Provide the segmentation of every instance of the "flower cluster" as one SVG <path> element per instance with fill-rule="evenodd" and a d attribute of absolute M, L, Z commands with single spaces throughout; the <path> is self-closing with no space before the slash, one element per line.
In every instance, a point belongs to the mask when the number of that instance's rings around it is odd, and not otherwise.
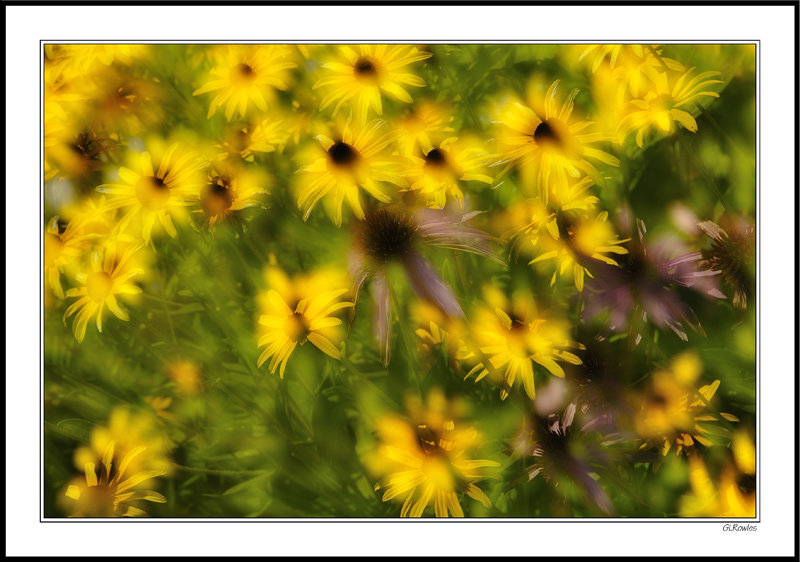
<path fill-rule="evenodd" d="M 754 154 L 746 112 L 754 81 L 750 48 L 736 45 L 283 45 L 277 44 L 47 45 L 43 63 L 45 382 L 45 510 L 73 517 L 157 516 L 352 517 L 755 516 L 755 272 L 754 172 L 725 153 Z M 64 451 L 74 451 L 74 470 L 63 461 Z"/>

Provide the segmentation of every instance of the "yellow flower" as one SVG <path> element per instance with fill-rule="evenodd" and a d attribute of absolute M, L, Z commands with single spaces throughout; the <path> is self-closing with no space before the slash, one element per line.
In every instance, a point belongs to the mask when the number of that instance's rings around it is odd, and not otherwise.
<path fill-rule="evenodd" d="M 117 61 L 127 65 L 132 64 L 135 57 L 140 57 L 147 53 L 148 46 L 143 44 L 138 45 L 128 44 L 76 44 L 72 45 L 53 45 L 54 60 L 63 65 L 70 70 L 78 74 L 84 74 L 92 70 L 96 62 L 108 66 Z"/>
<path fill-rule="evenodd" d="M 605 59 L 609 55 L 609 66 L 612 71 L 612 80 L 619 82 L 616 98 L 618 105 L 623 105 L 627 91 L 635 98 L 640 98 L 640 91 L 644 92 L 648 88 L 653 86 L 662 67 L 661 61 L 670 69 L 681 72 L 685 72 L 685 67 L 680 63 L 672 59 L 661 56 L 662 52 L 657 45 L 649 46 L 656 50 L 657 58 L 646 45 L 629 44 L 631 45 L 589 45 L 578 60 L 580 60 L 593 53 L 592 70 L 593 75 Z"/>
<path fill-rule="evenodd" d="M 433 146 L 429 136 L 438 133 L 451 133 L 455 131 L 449 125 L 454 119 L 449 109 L 426 100 L 417 104 L 406 112 L 402 117 L 398 119 L 396 129 L 405 133 L 397 140 L 402 148 L 402 153 L 406 155 L 412 154 L 418 146 L 422 149 Z"/>
<path fill-rule="evenodd" d="M 557 361 L 580 365 L 581 359 L 563 348 L 586 349 L 583 345 L 569 339 L 567 326 L 557 320 L 534 317 L 535 312 L 531 306 L 524 316 L 510 315 L 500 307 L 496 307 L 493 313 L 487 309 L 480 311 L 476 325 L 481 326 L 478 337 L 483 343 L 481 350 L 488 358 L 494 370 L 505 368 L 500 396 L 502 401 L 506 399 L 519 374 L 527 395 L 531 400 L 535 399 L 534 372 L 534 362 L 553 375 L 563 378 L 565 373 Z M 476 382 L 487 376 L 490 372 L 483 363 L 478 363 L 466 376 L 477 374 Z"/>
<path fill-rule="evenodd" d="M 203 383 L 203 379 L 198 365 L 191 361 L 187 360 L 178 360 L 169 364 L 167 371 L 167 375 L 176 385 L 181 392 L 187 395 L 195 395 L 202 391 Z"/>
<path fill-rule="evenodd" d="M 267 110 L 267 103 L 263 94 L 268 87 L 284 90 L 288 88 L 281 73 L 296 66 L 295 62 L 279 62 L 291 53 L 284 45 L 249 46 L 243 45 L 229 45 L 222 63 L 211 70 L 211 74 L 216 77 L 193 92 L 194 96 L 218 90 L 223 90 L 212 100 L 207 117 L 209 119 L 214 115 L 218 107 L 226 104 L 225 117 L 229 122 L 238 107 L 240 117 L 245 117 L 250 99 L 262 113 Z"/>
<path fill-rule="evenodd" d="M 168 148 L 161 158 L 157 170 L 153 166 L 152 158 L 150 152 L 134 153 L 129 154 L 129 167 L 119 168 L 120 183 L 105 184 L 97 187 L 97 191 L 110 194 L 108 208 L 130 208 L 117 227 L 121 233 L 134 217 L 141 214 L 142 220 L 142 236 L 147 244 L 150 244 L 152 230 L 157 218 L 171 237 L 176 237 L 177 233 L 172 218 L 172 214 L 179 214 L 183 209 L 197 199 L 197 192 L 202 183 L 198 173 L 204 164 L 195 152 L 181 153 L 177 151 L 179 144 L 175 143 Z"/>
<path fill-rule="evenodd" d="M 204 225 L 213 232 L 217 222 L 231 219 L 236 211 L 251 207 L 265 205 L 256 196 L 270 193 L 263 186 L 265 178 L 259 176 L 257 172 L 218 163 L 208 170 L 208 179 L 206 185 L 200 190 L 198 201 L 201 208 L 194 212 L 204 214 L 205 218 Z"/>
<path fill-rule="evenodd" d="M 135 487 L 148 480 L 166 474 L 161 470 L 148 470 L 139 472 L 126 477 L 126 473 L 130 473 L 130 463 L 148 448 L 142 446 L 136 447 L 124 456 L 118 465 L 113 462 L 116 442 L 112 440 L 103 452 L 99 478 L 94 461 L 84 464 L 85 479 L 75 480 L 67 487 L 66 496 L 76 502 L 76 510 L 70 517 L 136 517 L 149 516 L 146 512 L 139 508 L 129 504 L 129 502 L 140 500 L 166 504 L 166 498 L 159 493 L 149 490 L 136 490 Z"/>
<path fill-rule="evenodd" d="M 405 72 L 405 67 L 412 63 L 430 58 L 433 53 L 422 51 L 411 45 L 358 45 L 355 50 L 349 46 L 344 45 L 339 48 L 347 63 L 331 61 L 321 67 L 331 70 L 334 75 L 320 79 L 314 84 L 314 89 L 325 86 L 334 86 L 323 99 L 320 105 L 320 112 L 336 101 L 333 116 L 350 99 L 357 95 L 356 112 L 362 124 L 366 123 L 370 105 L 378 115 L 382 115 L 381 90 L 406 103 L 412 103 L 413 99 L 400 84 L 423 88 L 427 84 L 416 75 Z"/>
<path fill-rule="evenodd" d="M 91 256 L 91 271 L 79 274 L 76 278 L 83 287 L 69 289 L 66 293 L 67 298 L 78 297 L 77 301 L 67 308 L 64 315 L 64 325 L 71 315 L 78 313 L 73 323 L 73 333 L 79 343 L 83 341 L 88 322 L 95 314 L 97 330 L 102 333 L 102 317 L 105 306 L 120 320 L 129 321 L 129 316 L 120 306 L 116 299 L 116 295 L 137 294 L 141 293 L 141 288 L 129 282 L 133 276 L 145 272 L 139 268 L 130 268 L 129 261 L 132 255 L 144 246 L 144 240 L 131 244 L 121 255 L 117 253 L 116 243 L 112 241 L 108 246 L 94 251 Z"/>
<path fill-rule="evenodd" d="M 363 220 L 365 216 L 359 197 L 359 187 L 363 188 L 375 198 L 382 202 L 390 202 L 391 198 L 377 182 L 390 182 L 401 186 L 405 183 L 401 176 L 400 165 L 403 161 L 395 157 L 383 156 L 382 151 L 402 134 L 396 131 L 377 136 L 385 121 L 375 120 L 362 130 L 351 130 L 349 123 L 345 124 L 341 134 L 335 140 L 322 134 L 316 136 L 325 152 L 325 156 L 317 159 L 313 164 L 301 168 L 295 172 L 302 175 L 298 200 L 298 207 L 304 210 L 305 221 L 319 200 L 329 194 L 333 194 L 334 223 L 339 227 L 342 222 L 342 205 L 346 197 L 354 213 L 359 220 Z"/>
<path fill-rule="evenodd" d="M 230 155 L 238 155 L 243 159 L 249 162 L 254 162 L 255 158 L 254 153 L 264 153 L 273 152 L 283 147 L 289 138 L 289 134 L 286 128 L 287 124 L 283 121 L 268 118 L 257 121 L 251 126 L 231 128 L 218 146 L 224 150 L 216 156 L 216 160 L 224 160 Z"/>
<path fill-rule="evenodd" d="M 328 355 L 336 359 L 341 359 L 341 353 L 337 347 L 325 334 L 326 330 L 342 324 L 341 319 L 330 316 L 335 312 L 345 308 L 352 308 L 354 303 L 343 301 L 339 303 L 337 299 L 349 291 L 344 289 L 319 293 L 311 297 L 300 300 L 292 310 L 281 295 L 272 288 L 267 294 L 273 313 L 261 316 L 258 323 L 266 328 L 266 332 L 258 341 L 258 347 L 267 346 L 257 361 L 259 367 L 272 356 L 269 368 L 273 374 L 280 364 L 280 375 L 282 379 L 289 358 L 297 345 L 303 345 L 308 341 Z"/>
<path fill-rule="evenodd" d="M 428 207 L 441 208 L 445 206 L 448 196 L 455 201 L 458 207 L 463 209 L 463 193 L 459 186 L 459 181 L 477 181 L 487 184 L 492 184 L 492 177 L 475 172 L 487 161 L 487 154 L 482 148 L 459 146 L 457 137 L 451 137 L 442 142 L 438 148 L 428 145 L 421 144 L 424 157 L 409 155 L 410 165 L 402 175 L 410 181 L 409 189 L 416 191 L 430 200 Z"/>
<path fill-rule="evenodd" d="M 705 466 L 698 455 L 689 455 L 691 492 L 682 497 L 680 503 L 680 515 L 684 517 L 702 517 L 751 518 L 756 516 L 756 496 L 755 491 L 744 491 L 739 487 L 737 471 L 730 465 L 723 470 L 716 487 L 712 481 Z"/>
<path fill-rule="evenodd" d="M 720 385 L 719 379 L 698 389 L 699 397 L 693 388 L 702 370 L 703 365 L 696 353 L 688 351 L 675 356 L 668 369 L 660 369 L 653 374 L 649 392 L 641 401 L 641 409 L 635 420 L 636 432 L 646 440 L 640 448 L 648 448 L 655 445 L 660 445 L 662 455 L 667 455 L 671 449 L 677 455 L 684 451 L 692 452 L 695 441 L 707 447 L 714 444 L 709 438 L 713 435 L 729 436 L 729 432 L 726 428 L 707 423 L 721 421 L 717 415 L 709 411 L 707 405 L 712 399 Z M 721 417 L 730 422 L 738 422 L 738 417 L 722 412 Z"/>
<path fill-rule="evenodd" d="M 537 184 L 540 197 L 547 203 L 552 190 L 557 196 L 568 190 L 568 177 L 577 178 L 584 172 L 598 185 L 604 185 L 602 176 L 588 158 L 616 168 L 620 165 L 619 160 L 608 153 L 588 146 L 596 142 L 618 140 L 614 134 L 601 132 L 589 133 L 582 132 L 593 124 L 588 121 L 576 121 L 571 123 L 575 98 L 580 90 L 573 89 L 564 103 L 559 107 L 556 101 L 556 93 L 560 80 L 555 80 L 548 89 L 543 102 L 543 118 L 532 109 L 518 102 L 512 104 L 498 122 L 505 126 L 497 140 L 506 149 L 499 153 L 495 165 L 507 164 L 505 168 L 494 180 L 493 187 L 497 187 L 514 168 L 524 168 L 531 163 L 537 174 Z"/>
<path fill-rule="evenodd" d="M 701 97 L 719 98 L 719 93 L 703 89 L 712 85 L 724 83 L 722 81 L 708 79 L 721 73 L 717 72 L 703 72 L 692 78 L 690 77 L 694 70 L 693 66 L 670 85 L 670 80 L 666 73 L 659 73 L 655 80 L 655 91 L 650 91 L 641 99 L 630 100 L 633 110 L 620 121 L 618 131 L 621 137 L 627 137 L 632 131 L 637 130 L 636 143 L 639 147 L 643 147 L 644 136 L 650 129 L 655 127 L 668 134 L 675 131 L 675 121 L 691 132 L 697 132 L 697 124 L 690 112 L 692 108 L 687 105 Z"/>
<path fill-rule="evenodd" d="M 58 216 L 54 216 L 48 223 L 44 237 L 44 268 L 46 277 L 50 286 L 57 297 L 62 301 L 65 297 L 61 282 L 60 275 L 64 268 L 71 262 L 75 262 L 81 255 L 87 243 L 87 237 L 78 225 L 80 221 L 70 221 L 62 233 L 59 233 Z"/>
<path fill-rule="evenodd" d="M 618 266 L 617 262 L 604 254 L 627 254 L 628 250 L 620 245 L 630 239 L 620 240 L 607 220 L 609 214 L 605 211 L 596 214 L 576 212 L 576 205 L 565 204 L 559 213 L 550 213 L 546 210 L 533 218 L 531 225 L 527 231 L 533 244 L 541 253 L 528 263 L 533 264 L 549 260 L 556 260 L 556 267 L 550 285 L 554 284 L 558 275 L 563 275 L 571 269 L 577 291 L 583 291 L 585 275 L 592 277 L 590 262 L 586 258 L 602 261 L 614 266 Z M 545 226 L 545 231 L 540 238 L 541 226 Z"/>
<path fill-rule="evenodd" d="M 452 418 L 442 418 L 442 412 L 426 412 L 425 420 L 416 424 L 416 428 L 401 418 L 392 416 L 379 420 L 377 430 L 382 442 L 378 449 L 380 455 L 392 462 L 391 469 L 401 469 L 379 480 L 374 487 L 375 492 L 384 488 L 382 500 L 386 502 L 396 497 L 405 498 L 401 511 L 401 517 L 421 517 L 429 504 L 433 501 L 435 517 L 465 517 L 459 501 L 458 491 L 479 502 L 488 509 L 492 507 L 491 501 L 481 489 L 473 483 L 477 479 L 485 477 L 484 468 L 501 466 L 497 462 L 489 460 L 470 460 L 469 453 L 474 446 L 477 436 L 475 429 L 457 430 Z"/>

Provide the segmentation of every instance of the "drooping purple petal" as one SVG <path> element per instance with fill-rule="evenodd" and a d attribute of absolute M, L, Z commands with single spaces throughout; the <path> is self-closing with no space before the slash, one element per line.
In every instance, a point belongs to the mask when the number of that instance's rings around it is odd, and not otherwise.
<path fill-rule="evenodd" d="M 373 325 L 378 327 L 378 332 L 379 346 L 382 364 L 384 368 L 388 367 L 391 355 L 392 331 L 392 306 L 388 283 L 385 277 L 379 274 L 375 278 L 373 286 L 373 296 L 375 300 L 375 319 Z"/>
<path fill-rule="evenodd" d="M 451 290 L 439 276 L 433 272 L 425 260 L 415 252 L 411 252 L 404 258 L 403 262 L 411 288 L 420 297 L 428 300 L 435 304 L 448 316 L 455 319 L 464 319 L 465 315 L 455 296 Z"/>

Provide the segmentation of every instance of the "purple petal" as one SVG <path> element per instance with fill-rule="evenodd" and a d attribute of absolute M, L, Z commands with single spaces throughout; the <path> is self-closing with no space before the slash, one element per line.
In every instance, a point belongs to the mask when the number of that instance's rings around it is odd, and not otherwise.
<path fill-rule="evenodd" d="M 383 275 L 377 276 L 373 285 L 373 296 L 375 300 L 375 314 L 376 318 L 374 324 L 378 326 L 378 332 L 379 346 L 382 364 L 384 368 L 388 367 L 390 361 L 391 351 L 392 329 L 392 309 L 391 298 L 388 283 Z"/>
<path fill-rule="evenodd" d="M 413 291 L 420 297 L 434 303 L 446 314 L 452 318 L 465 319 L 464 313 L 453 293 L 440 277 L 432 271 L 425 260 L 417 254 L 412 252 L 404 258 L 404 263 L 410 285 Z"/>

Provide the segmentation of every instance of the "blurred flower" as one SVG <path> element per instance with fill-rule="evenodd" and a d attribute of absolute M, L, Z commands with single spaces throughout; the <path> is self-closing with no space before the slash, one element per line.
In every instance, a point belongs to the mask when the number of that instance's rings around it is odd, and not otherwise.
<path fill-rule="evenodd" d="M 134 490 L 136 486 L 153 478 L 164 475 L 166 471 L 150 470 L 138 472 L 124 479 L 126 472 L 134 472 L 129 470 L 131 462 L 148 448 L 140 446 L 129 451 L 118 464 L 113 463 L 116 441 L 111 441 L 103 452 L 99 478 L 94 462 L 86 462 L 85 467 L 85 479 L 76 479 L 67 487 L 66 496 L 76 502 L 76 511 L 69 517 L 147 517 L 148 513 L 128 503 L 139 500 L 164 503 L 168 500 L 162 495 L 152 490 Z"/>
<path fill-rule="evenodd" d="M 646 89 L 654 86 L 660 71 L 663 69 L 660 60 L 670 69 L 681 72 L 685 72 L 685 67 L 680 63 L 672 59 L 661 56 L 662 52 L 656 44 L 651 46 L 632 44 L 620 45 L 589 45 L 578 60 L 584 59 L 588 55 L 594 55 L 592 62 L 592 74 L 596 72 L 607 56 L 609 56 L 609 66 L 613 71 L 613 79 L 619 82 L 616 102 L 620 105 L 624 103 L 627 91 L 635 98 L 640 98 L 640 90 L 644 93 Z M 647 47 L 652 47 L 656 52 L 658 59 Z"/>
<path fill-rule="evenodd" d="M 71 44 L 69 45 L 53 45 L 51 52 L 56 63 L 78 74 L 84 74 L 91 70 L 97 61 L 107 66 L 116 61 L 129 65 L 133 63 L 135 57 L 142 57 L 150 47 L 144 44 Z"/>
<path fill-rule="evenodd" d="M 59 216 L 55 216 L 48 222 L 44 237 L 44 271 L 50 287 L 61 301 L 65 297 L 61 282 L 60 275 L 63 270 L 68 264 L 77 265 L 77 262 L 88 242 L 87 235 L 83 233 L 78 221 L 72 221 L 68 223 L 64 231 L 60 233 Z"/>
<path fill-rule="evenodd" d="M 258 347 L 267 346 L 258 359 L 259 368 L 268 358 L 273 357 L 268 369 L 273 373 L 280 364 L 280 375 L 282 379 L 289 358 L 297 345 L 303 345 L 308 341 L 328 355 L 336 359 L 341 359 L 341 351 L 324 335 L 324 329 L 340 325 L 342 320 L 331 316 L 335 311 L 354 306 L 351 302 L 337 302 L 338 298 L 347 293 L 347 289 L 323 292 L 300 300 L 293 311 L 279 293 L 272 288 L 267 294 L 274 313 L 261 316 L 258 323 L 266 328 L 266 332 L 258 341 Z"/>
<path fill-rule="evenodd" d="M 535 399 L 534 372 L 534 362 L 555 376 L 564 377 L 565 373 L 556 361 L 581 364 L 580 358 L 563 348 L 584 349 L 583 345 L 569 339 L 567 327 L 557 320 L 536 317 L 535 305 L 531 302 L 531 308 L 525 312 L 524 316 L 518 316 L 511 311 L 512 316 L 498 306 L 493 313 L 488 309 L 481 309 L 475 323 L 479 327 L 478 338 L 482 342 L 481 351 L 487 355 L 493 369 L 505 368 L 500 396 L 504 401 L 519 374 L 527 395 L 531 400 Z M 490 373 L 483 363 L 478 363 L 467 375 L 467 377 L 477 373 L 476 383 Z"/>
<path fill-rule="evenodd" d="M 680 516 L 685 517 L 720 517 L 739 518 L 756 516 L 756 495 L 754 490 L 748 491 L 743 491 L 739 483 L 735 468 L 731 466 L 726 467 L 720 476 L 717 485 L 712 481 L 704 464 L 698 455 L 689 455 L 691 492 L 683 496 L 680 501 Z"/>
<path fill-rule="evenodd" d="M 720 385 L 719 379 L 695 391 L 695 383 L 702 370 L 702 364 L 698 356 L 693 352 L 685 352 L 673 358 L 668 369 L 662 369 L 653 373 L 649 390 L 640 401 L 641 407 L 635 419 L 637 433 L 646 440 L 641 448 L 645 449 L 656 445 L 660 446 L 661 454 L 666 455 L 671 450 L 676 454 L 681 454 L 685 449 L 688 453 L 694 450 L 694 443 L 697 442 L 707 447 L 714 443 L 708 438 L 714 434 L 730 438 L 730 432 L 725 428 L 709 422 L 719 422 L 723 420 L 738 422 L 738 417 L 723 412 L 718 416 L 710 410 L 707 404 L 711 401 Z"/>
<path fill-rule="evenodd" d="M 220 64 L 211 70 L 211 75 L 216 77 L 193 92 L 195 96 L 218 90 L 222 90 L 211 102 L 207 118 L 211 118 L 219 107 L 226 104 L 225 117 L 229 122 L 238 107 L 240 117 L 245 118 L 248 102 L 252 101 L 260 111 L 265 112 L 268 108 L 263 93 L 269 87 L 285 90 L 288 88 L 281 74 L 284 71 L 296 67 L 295 62 L 280 62 L 291 53 L 285 45 L 228 45 L 226 54 L 220 57 Z"/>
<path fill-rule="evenodd" d="M 128 159 L 129 167 L 120 167 L 119 172 L 120 183 L 112 183 L 99 186 L 97 191 L 111 195 L 108 202 L 108 208 L 130 208 L 117 226 L 121 233 L 135 216 L 142 215 L 142 236 L 147 244 L 151 243 L 151 232 L 157 218 L 170 236 L 174 238 L 177 234 L 172 218 L 173 213 L 179 212 L 196 198 L 201 182 L 199 172 L 203 163 L 195 152 L 178 152 L 179 143 L 174 143 L 161 156 L 157 172 L 154 168 L 150 152 L 130 153 Z"/>
<path fill-rule="evenodd" d="M 275 151 L 289 139 L 285 121 L 268 118 L 254 121 L 249 127 L 239 125 L 229 128 L 218 147 L 224 151 L 216 155 L 216 160 L 223 160 L 232 155 L 239 155 L 244 161 L 255 162 L 254 153 L 266 153 Z"/>
<path fill-rule="evenodd" d="M 635 337 L 635 345 L 640 342 L 642 325 L 650 319 L 660 328 L 668 327 L 684 341 L 688 341 L 684 323 L 701 335 L 706 336 L 693 310 L 670 289 L 674 286 L 690 287 L 697 291 L 715 298 L 726 298 L 717 288 L 713 277 L 719 273 L 715 271 L 697 271 L 694 265 L 703 258 L 700 252 L 687 253 L 671 259 L 667 256 L 674 255 L 679 248 L 679 244 L 669 241 L 659 244 L 647 245 L 644 240 L 646 231 L 644 223 L 637 219 L 639 242 L 630 244 L 630 252 L 619 268 L 594 260 L 593 264 L 595 276 L 589 283 L 587 305 L 583 313 L 586 318 L 596 317 L 604 310 L 610 311 L 609 328 L 613 330 L 625 327 L 630 320 L 631 335 Z"/>
<path fill-rule="evenodd" d="M 622 416 L 629 416 L 632 412 L 623 395 L 623 388 L 620 381 L 623 371 L 623 366 L 619 356 L 608 349 L 608 342 L 599 342 L 595 340 L 589 340 L 580 365 L 565 369 L 566 378 L 571 387 L 575 402 L 583 414 L 590 413 L 592 420 L 586 423 L 585 428 L 589 428 L 616 422 Z"/>
<path fill-rule="evenodd" d="M 697 132 L 697 124 L 690 112 L 680 108 L 701 97 L 719 98 L 719 93 L 703 89 L 723 82 L 719 80 L 707 80 L 713 76 L 718 76 L 720 72 L 704 72 L 691 79 L 689 77 L 695 69 L 693 67 L 677 79 L 670 89 L 670 80 L 666 73 L 659 73 L 655 80 L 656 91 L 649 91 L 643 98 L 631 100 L 630 104 L 635 108 L 619 122 L 618 132 L 622 138 L 627 137 L 632 131 L 637 130 L 636 143 L 639 147 L 643 147 L 644 136 L 651 128 L 656 127 L 668 134 L 674 132 L 675 128 L 674 122 L 678 122 L 691 132 Z"/>
<path fill-rule="evenodd" d="M 88 321 L 96 315 L 97 330 L 102 333 L 102 317 L 105 306 L 120 320 L 129 321 L 129 316 L 120 306 L 116 299 L 116 295 L 137 294 L 142 292 L 141 288 L 129 282 L 134 276 L 145 272 L 139 268 L 131 268 L 129 262 L 132 255 L 144 246 L 144 240 L 127 246 L 124 252 L 118 255 L 117 242 L 113 240 L 91 254 L 91 271 L 82 273 L 76 276 L 77 281 L 84 287 L 68 289 L 66 297 L 78 297 L 78 300 L 68 307 L 64 315 L 64 326 L 71 314 L 78 313 L 73 323 L 73 333 L 79 343 L 83 341 Z"/>
<path fill-rule="evenodd" d="M 546 424 L 543 419 L 535 418 L 534 428 L 526 428 L 514 441 L 514 452 L 530 458 L 534 463 L 527 466 L 521 475 L 508 483 L 503 490 L 508 491 L 525 482 L 530 481 L 541 474 L 553 488 L 560 488 L 566 492 L 565 488 L 570 485 L 576 486 L 589 503 L 595 505 L 606 515 L 613 515 L 615 510 L 610 498 L 600 484 L 591 474 L 597 471 L 596 467 L 608 464 L 610 458 L 604 452 L 601 444 L 592 442 L 583 429 L 577 432 L 573 427 L 576 411 L 576 403 L 570 403 L 562 414 L 552 413 L 547 416 Z"/>
<path fill-rule="evenodd" d="M 412 45 L 357 45 L 358 52 L 349 46 L 343 45 L 338 47 L 347 63 L 330 61 L 322 65 L 322 68 L 329 69 L 333 75 L 319 79 L 314 85 L 314 89 L 326 86 L 333 86 L 322 100 L 319 110 L 321 111 L 336 101 L 333 116 L 350 98 L 357 97 L 355 108 L 360 123 L 366 124 L 370 105 L 378 115 L 382 115 L 381 90 L 406 103 L 412 103 L 413 99 L 400 84 L 424 88 L 425 81 L 413 74 L 404 72 L 406 65 L 432 57 L 432 53 L 421 51 Z"/>
<path fill-rule="evenodd" d="M 492 183 L 492 177 L 477 172 L 487 162 L 487 155 L 484 149 L 476 146 L 458 146 L 458 137 L 451 137 L 442 142 L 438 148 L 420 143 L 424 158 L 409 154 L 410 165 L 402 175 L 409 180 L 410 185 L 408 189 L 415 190 L 430 200 L 429 206 L 440 209 L 444 207 L 448 197 L 455 202 L 459 208 L 463 209 L 463 193 L 459 186 L 459 182 L 476 181 L 488 184 Z"/>
<path fill-rule="evenodd" d="M 167 375 L 176 385 L 181 392 L 188 395 L 195 395 L 202 391 L 203 383 L 203 379 L 198 365 L 189 360 L 178 360 L 169 364 L 167 371 Z"/>
<path fill-rule="evenodd" d="M 419 250 L 424 247 L 437 247 L 477 254 L 502 264 L 485 243 L 494 238 L 485 232 L 461 225 L 481 212 L 450 215 L 438 211 L 426 210 L 417 218 L 404 212 L 384 208 L 367 215 L 363 223 L 359 225 L 351 258 L 351 275 L 354 280 L 353 296 L 357 306 L 362 287 L 369 279 L 374 279 L 373 287 L 375 299 L 376 322 L 382 362 L 385 368 L 390 362 L 392 321 L 392 303 L 390 283 L 387 278 L 387 269 L 396 264 L 400 266 L 413 291 L 417 296 L 434 304 L 450 319 L 464 319 L 464 313 L 451 290 L 433 270 L 427 260 L 420 255 Z"/>
<path fill-rule="evenodd" d="M 592 122 L 578 121 L 570 124 L 575 98 L 580 90 L 573 89 L 560 109 L 556 103 L 556 93 L 560 80 L 555 80 L 544 97 L 544 114 L 543 118 L 532 109 L 518 102 L 513 103 L 497 122 L 503 126 L 497 139 L 498 143 L 506 148 L 500 152 L 494 165 L 506 164 L 505 168 L 495 177 L 492 187 L 498 186 L 513 169 L 520 169 L 532 164 L 537 172 L 537 183 L 540 197 L 547 203 L 552 190 L 557 196 L 569 190 L 567 177 L 579 178 L 582 171 L 600 186 L 604 184 L 602 174 L 585 158 L 589 158 L 617 168 L 620 164 L 618 158 L 588 145 L 596 142 L 617 140 L 614 134 L 600 133 L 582 133 Z"/>
<path fill-rule="evenodd" d="M 428 412 L 418 412 L 416 417 L 425 419 L 415 427 L 399 417 L 391 416 L 379 420 L 377 432 L 381 440 L 378 453 L 393 462 L 400 471 L 388 475 L 375 483 L 374 490 L 385 489 L 382 498 L 384 502 L 407 495 L 401 510 L 401 517 L 421 517 L 429 504 L 433 501 L 435 517 L 465 517 L 456 492 L 460 492 L 478 501 L 487 508 L 491 508 L 492 503 L 482 490 L 471 482 L 486 476 L 484 468 L 501 466 L 497 462 L 489 460 L 469 460 L 470 452 L 476 443 L 477 435 L 476 429 L 457 430 L 453 419 L 442 419 L 445 411 L 433 409 Z M 432 392 L 428 402 L 440 403 L 445 399 L 441 393 Z"/>
<path fill-rule="evenodd" d="M 746 428 L 742 427 L 733 435 L 732 446 L 734 460 L 737 468 L 741 473 L 752 476 L 756 473 L 756 450 L 755 445 Z"/>
<path fill-rule="evenodd" d="M 724 229 L 712 221 L 702 221 L 696 225 L 712 239 L 711 249 L 703 251 L 703 258 L 711 270 L 719 272 L 724 283 L 734 290 L 733 301 L 734 306 L 746 309 L 748 299 L 753 293 L 753 289 L 755 278 L 755 226 L 741 222 L 733 221 Z"/>
<path fill-rule="evenodd" d="M 426 152 L 427 147 L 432 147 L 431 135 L 443 133 L 451 133 L 455 130 L 449 125 L 454 119 L 449 109 L 443 106 L 435 104 L 431 101 L 425 100 L 410 108 L 396 123 L 396 130 L 405 133 L 398 140 L 403 155 L 411 155 L 417 147 Z"/>
<path fill-rule="evenodd" d="M 265 206 L 256 196 L 270 193 L 263 186 L 264 178 L 259 177 L 256 173 L 243 168 L 221 163 L 214 163 L 207 170 L 208 183 L 199 191 L 198 199 L 199 209 L 194 212 L 204 214 L 204 225 L 213 233 L 216 223 L 233 218 L 236 211 L 255 206 Z"/>
<path fill-rule="evenodd" d="M 349 122 L 343 127 L 342 134 L 335 140 L 321 134 L 316 137 L 326 153 L 325 157 L 319 158 L 312 165 L 301 167 L 296 173 L 304 174 L 299 193 L 298 207 L 304 210 L 304 221 L 308 218 L 312 210 L 320 199 L 332 192 L 333 198 L 334 221 L 337 227 L 342 225 L 342 207 L 345 195 L 354 213 L 359 220 L 364 220 L 364 213 L 359 198 L 359 187 L 363 188 L 379 201 L 390 203 L 391 199 L 376 182 L 385 181 L 401 185 L 405 182 L 400 175 L 399 158 L 380 155 L 382 151 L 399 137 L 400 133 L 391 132 L 376 136 L 386 121 L 375 120 L 362 130 L 351 131 Z"/>

